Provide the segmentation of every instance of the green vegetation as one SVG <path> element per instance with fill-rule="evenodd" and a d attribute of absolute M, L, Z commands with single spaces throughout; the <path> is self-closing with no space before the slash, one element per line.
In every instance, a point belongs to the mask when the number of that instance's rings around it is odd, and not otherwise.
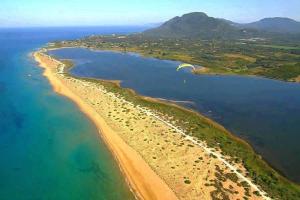
<path fill-rule="evenodd" d="M 258 45 L 255 45 L 259 47 L 273 48 L 287 50 L 300 50 L 300 47 L 298 46 L 289 46 L 277 45 L 273 45 L 262 44 Z"/>
<path fill-rule="evenodd" d="M 270 69 L 265 72 L 265 75 L 272 78 L 277 79 L 289 80 L 293 80 L 294 79 L 296 74 L 300 74 L 300 63 L 295 63 L 297 64 L 293 64 L 283 65 L 283 66 Z"/>
<path fill-rule="evenodd" d="M 66 71 L 74 66 L 74 65 L 72 61 L 67 59 L 61 59 L 60 61 L 65 65 L 64 70 L 64 72 L 68 72 Z"/>

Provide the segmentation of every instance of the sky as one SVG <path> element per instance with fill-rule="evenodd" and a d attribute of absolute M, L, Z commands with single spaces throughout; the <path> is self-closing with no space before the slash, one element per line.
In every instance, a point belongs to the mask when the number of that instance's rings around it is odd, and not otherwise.
<path fill-rule="evenodd" d="M 199 11 L 204 12 L 210 16 L 215 17 L 228 19 L 236 22 L 245 23 L 255 21 L 267 17 L 288 17 L 300 21 L 300 0 L 1 0 L 0 7 L 0 27 L 10 27 L 59 26 L 98 26 L 121 25 L 147 25 L 149 24 L 163 22 L 169 19 L 186 13 Z"/>

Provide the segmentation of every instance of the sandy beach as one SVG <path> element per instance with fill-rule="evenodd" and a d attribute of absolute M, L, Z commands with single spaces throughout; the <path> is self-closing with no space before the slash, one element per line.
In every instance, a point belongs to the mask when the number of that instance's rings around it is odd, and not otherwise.
<path fill-rule="evenodd" d="M 247 172 L 242 165 L 235 165 L 227 162 L 225 157 L 219 149 L 211 149 L 207 147 L 204 142 L 198 142 L 191 137 L 187 136 L 178 128 L 159 117 L 160 115 L 125 100 L 120 96 L 106 90 L 104 86 L 99 82 L 80 79 L 65 75 L 62 71 L 63 64 L 40 51 L 34 53 L 34 58 L 44 69 L 44 75 L 49 81 L 53 87 L 54 91 L 69 98 L 76 103 L 79 107 L 94 123 L 97 127 L 101 136 L 119 164 L 121 170 L 124 174 L 128 183 L 136 195 L 140 199 L 219 199 L 268 199 L 265 193 L 246 176 Z M 168 116 L 171 123 L 172 117 Z"/>

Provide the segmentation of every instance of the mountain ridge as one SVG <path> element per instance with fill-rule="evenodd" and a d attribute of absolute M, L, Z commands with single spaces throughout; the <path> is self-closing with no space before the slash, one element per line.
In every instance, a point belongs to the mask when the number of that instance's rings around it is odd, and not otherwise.
<path fill-rule="evenodd" d="M 182 15 L 181 17 L 177 16 L 163 23 L 158 27 L 146 30 L 142 33 L 146 36 L 155 37 L 184 38 L 196 38 L 205 39 L 218 38 L 229 39 L 234 38 L 257 37 L 261 37 L 268 36 L 274 34 L 281 34 L 283 33 L 296 34 L 300 33 L 300 22 L 289 18 L 276 17 L 270 18 L 265 18 L 255 22 L 243 24 L 234 22 L 226 19 L 215 18 L 209 16 L 203 12 L 193 12 Z"/>
<path fill-rule="evenodd" d="M 268 18 L 264 18 L 258 21 L 253 22 L 244 24 L 240 24 L 236 25 L 239 26 L 243 28 L 251 28 L 259 30 L 262 30 L 270 32 L 281 33 L 300 33 L 300 22 L 297 21 L 293 19 L 285 17 L 270 17 Z"/>

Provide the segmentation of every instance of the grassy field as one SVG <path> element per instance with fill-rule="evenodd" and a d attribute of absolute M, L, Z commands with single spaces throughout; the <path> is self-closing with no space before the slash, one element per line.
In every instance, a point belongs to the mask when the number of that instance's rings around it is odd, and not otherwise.
<path fill-rule="evenodd" d="M 292 50 L 296 50 L 300 49 L 300 47 L 287 46 L 277 45 L 255 45 L 259 47 L 273 48 L 277 49 Z"/>

